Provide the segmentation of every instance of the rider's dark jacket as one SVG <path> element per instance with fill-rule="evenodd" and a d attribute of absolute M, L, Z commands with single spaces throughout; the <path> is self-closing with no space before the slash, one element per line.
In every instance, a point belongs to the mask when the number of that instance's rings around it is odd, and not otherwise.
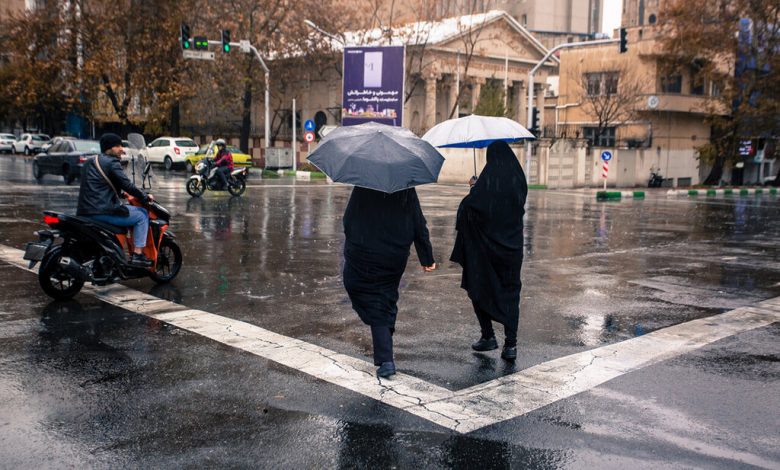
<path fill-rule="evenodd" d="M 77 215 L 113 215 L 126 216 L 130 214 L 114 190 L 101 174 L 96 165 L 94 157 L 89 157 L 82 167 L 80 191 L 78 202 Z M 146 193 L 135 186 L 128 178 L 122 170 L 119 158 L 101 153 L 99 157 L 100 166 L 118 192 L 124 191 L 140 200 L 145 203 L 147 199 Z"/>

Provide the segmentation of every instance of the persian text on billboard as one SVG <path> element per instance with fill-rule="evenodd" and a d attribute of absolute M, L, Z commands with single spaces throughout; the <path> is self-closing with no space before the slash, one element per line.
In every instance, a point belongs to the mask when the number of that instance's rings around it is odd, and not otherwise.
<path fill-rule="evenodd" d="M 372 121 L 390 125 L 401 126 L 402 121 L 404 86 L 404 46 L 389 46 L 387 47 L 345 47 L 344 59 L 342 125 L 347 126 Z"/>

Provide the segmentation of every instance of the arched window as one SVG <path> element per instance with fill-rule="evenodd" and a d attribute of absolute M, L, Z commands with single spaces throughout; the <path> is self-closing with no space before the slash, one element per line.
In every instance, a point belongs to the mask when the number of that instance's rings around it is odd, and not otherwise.
<path fill-rule="evenodd" d="M 655 24 L 656 22 L 656 15 L 654 14 L 650 14 L 648 18 L 648 23 L 651 24 Z"/>

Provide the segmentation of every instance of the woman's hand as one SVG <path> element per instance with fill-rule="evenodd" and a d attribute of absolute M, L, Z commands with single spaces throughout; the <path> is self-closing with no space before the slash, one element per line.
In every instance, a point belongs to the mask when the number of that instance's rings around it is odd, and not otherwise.
<path fill-rule="evenodd" d="M 430 266 L 423 266 L 422 269 L 425 272 L 431 272 L 435 270 L 436 268 L 436 263 L 434 263 Z"/>
<path fill-rule="evenodd" d="M 478 176 L 472 176 L 469 181 L 469 185 L 471 186 L 475 186 L 473 185 L 476 184 L 478 178 L 476 177 Z"/>

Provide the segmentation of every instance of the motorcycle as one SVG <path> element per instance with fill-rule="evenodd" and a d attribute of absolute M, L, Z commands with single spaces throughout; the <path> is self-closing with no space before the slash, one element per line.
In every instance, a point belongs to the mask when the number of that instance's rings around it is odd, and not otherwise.
<path fill-rule="evenodd" d="M 29 261 L 30 270 L 40 261 L 38 276 L 40 286 L 47 295 L 58 300 L 70 299 L 78 293 L 87 281 L 94 285 L 101 286 L 129 279 L 149 277 L 157 283 L 168 283 L 177 276 L 182 266 L 182 252 L 169 228 L 170 212 L 155 201 L 144 204 L 128 194 L 128 201 L 132 205 L 146 208 L 150 218 L 144 255 L 153 261 L 152 267 L 140 267 L 130 264 L 133 244 L 131 227 L 120 227 L 86 218 L 52 211 L 44 211 L 44 221 L 52 230 L 37 230 L 38 241 L 26 243 L 24 259 Z"/>
<path fill-rule="evenodd" d="M 214 160 L 210 158 L 204 158 L 195 167 L 196 173 L 188 179 L 186 186 L 187 192 L 193 197 L 199 197 L 208 189 L 214 191 L 223 191 L 226 189 L 233 196 L 240 196 L 246 191 L 246 179 L 248 172 L 248 168 L 243 168 L 232 171 L 228 177 L 228 187 L 224 188 L 220 179 L 215 176 L 218 169 L 214 164 Z"/>
<path fill-rule="evenodd" d="M 651 169 L 651 174 L 650 178 L 648 182 L 648 188 L 654 188 L 661 187 L 665 178 L 660 174 L 660 170 Z"/>

